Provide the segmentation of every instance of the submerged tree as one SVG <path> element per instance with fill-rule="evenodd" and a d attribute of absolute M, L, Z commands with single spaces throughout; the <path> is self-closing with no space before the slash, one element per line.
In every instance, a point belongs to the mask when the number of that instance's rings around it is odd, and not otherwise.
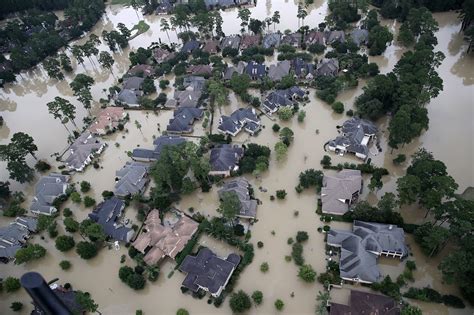
<path fill-rule="evenodd" d="M 50 114 L 52 114 L 55 119 L 59 119 L 68 132 L 70 132 L 66 125 L 67 121 L 71 121 L 77 130 L 78 128 L 75 122 L 76 114 L 76 107 L 67 100 L 57 96 L 54 101 L 47 103 L 48 110 Z"/>

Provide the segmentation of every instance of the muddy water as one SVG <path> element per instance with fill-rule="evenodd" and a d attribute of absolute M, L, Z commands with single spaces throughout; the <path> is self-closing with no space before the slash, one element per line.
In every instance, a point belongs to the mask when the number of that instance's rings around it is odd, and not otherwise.
<path fill-rule="evenodd" d="M 347 119 L 342 115 L 334 114 L 329 106 L 316 99 L 311 91 L 311 102 L 302 108 L 307 112 L 305 123 L 297 123 L 296 118 L 291 122 L 278 124 L 292 128 L 296 138 L 289 150 L 287 160 L 277 163 L 272 155 L 270 170 L 257 179 L 252 176 L 248 177 L 255 188 L 262 186 L 269 191 L 265 193 L 255 189 L 256 196 L 264 203 L 258 207 L 257 221 L 252 228 L 252 242 L 262 241 L 265 247 L 256 250 L 254 262 L 242 274 L 237 287 L 246 291 L 261 290 L 264 294 L 264 304 L 251 310 L 251 314 L 271 314 L 275 312 L 273 302 L 280 297 L 285 303 L 285 314 L 314 314 L 316 292 L 323 289 L 319 284 L 305 284 L 297 278 L 297 267 L 283 258 L 292 251 L 286 240 L 300 230 L 308 231 L 310 239 L 304 246 L 304 258 L 318 273 L 324 271 L 325 263 L 323 236 L 316 229 L 322 225 L 315 213 L 316 195 L 311 189 L 298 195 L 294 190 L 299 172 L 309 168 L 320 168 L 319 162 L 324 154 L 323 144 L 337 134 L 335 126 Z M 19 276 L 26 270 L 39 270 L 48 280 L 59 276 L 62 282 L 71 282 L 79 289 L 89 290 L 98 303 L 103 314 L 134 314 L 134 310 L 140 308 L 147 314 L 174 314 L 179 307 L 185 307 L 193 314 L 231 314 L 227 303 L 217 309 L 203 301 L 181 295 L 179 288 L 184 276 L 178 272 L 167 278 L 175 266 L 170 260 L 162 264 L 160 279 L 141 292 L 135 293 L 121 283 L 117 275 L 124 248 L 117 252 L 104 250 L 90 262 L 80 260 L 74 252 L 63 254 L 55 249 L 52 240 L 43 241 L 37 235 L 34 240 L 49 249 L 45 259 L 21 267 L 10 264 L 0 267 L 0 277 L 11 275 Z M 435 14 L 440 24 L 438 48 L 448 56 L 439 70 L 446 86 L 441 95 L 429 104 L 430 128 L 422 137 L 399 151 L 409 155 L 422 145 L 433 151 L 437 157 L 445 161 L 450 171 L 463 189 L 474 184 L 471 162 L 473 153 L 472 133 L 473 58 L 463 55 L 466 48 L 458 31 L 459 24 L 454 13 Z M 0 112 L 6 123 L 0 130 L 0 143 L 5 143 L 14 132 L 23 131 L 32 135 L 39 148 L 38 156 L 54 164 L 50 154 L 65 149 L 67 133 L 62 125 L 48 114 L 46 104 L 57 96 L 67 98 L 77 106 L 78 124 L 87 113 L 74 98 L 67 84 L 73 78 L 69 75 L 63 82 L 51 81 L 40 67 L 19 76 L 19 82 L 0 91 Z M 88 168 L 85 173 L 74 175 L 73 182 L 88 181 L 93 183 L 93 190 L 88 194 L 100 201 L 102 190 L 113 190 L 115 171 L 129 160 L 126 153 L 137 146 L 151 148 L 154 135 L 158 136 L 157 123 L 163 129 L 172 112 L 151 113 L 131 111 L 127 130 L 104 138 L 109 145 L 100 158 L 101 169 Z M 160 17 L 144 17 L 151 29 L 130 42 L 130 49 L 113 54 L 116 61 L 113 72 L 120 77 L 129 67 L 128 51 L 161 40 L 168 41 L 167 35 L 159 30 Z M 442 284 L 437 267 L 438 259 L 426 259 L 409 238 L 418 268 L 415 274 L 415 286 L 429 285 L 445 293 L 457 293 L 455 289 Z M 279 9 L 282 19 L 276 30 L 295 29 L 298 25 L 296 14 L 297 1 L 259 1 L 257 7 L 251 9 L 252 17 L 262 19 Z M 389 169 L 392 173 L 385 181 L 384 188 L 375 194 L 365 189 L 365 197 L 374 202 L 386 191 L 393 191 L 397 177 L 403 174 L 405 166 L 393 168 L 391 160 L 398 152 L 387 151 L 386 136 L 381 136 L 382 154 L 372 157 L 375 164 Z M 103 29 L 110 30 L 120 21 L 130 28 L 139 21 L 131 7 L 111 6 L 92 32 L 100 36 Z M 216 215 L 218 187 L 214 187 L 210 193 L 197 193 L 184 198 L 175 206 L 187 212 L 190 207 L 206 215 Z M 93 76 L 96 81 L 92 92 L 95 102 L 106 95 L 103 91 L 113 84 L 115 79 L 108 70 L 102 70 L 86 59 L 84 67 L 78 64 L 75 71 Z M 271 129 L 274 121 L 262 116 L 263 131 L 255 138 L 243 132 L 234 139 L 238 143 L 255 142 L 273 147 L 278 139 Z M 383 56 L 370 59 L 379 65 L 382 73 L 389 72 L 403 52 L 401 47 L 392 45 Z M 324 1 L 316 1 L 310 8 L 304 23 L 313 27 L 323 21 L 328 8 Z M 236 10 L 221 12 L 224 20 L 223 31 L 229 34 L 238 32 L 240 28 Z M 2 294 L 0 301 L 1 313 L 10 313 L 8 307 L 12 301 L 20 300 L 27 304 L 28 298 L 22 293 Z M 345 91 L 338 97 L 349 109 L 365 83 L 361 83 L 356 89 Z M 220 242 L 204 237 L 199 242 L 210 246 L 220 255 L 225 256 L 231 249 Z M 403 269 L 403 263 L 383 260 L 380 267 L 385 274 L 396 274 Z M 422 304 L 422 308 L 429 314 L 462 314 L 453 310 L 430 304 Z M 85 218 L 90 209 L 68 203 L 78 220 Z M 228 114 L 242 105 L 231 92 L 230 105 L 222 108 L 222 114 Z M 410 222 L 420 221 L 420 212 L 408 207 L 403 212 Z M 270 196 L 278 189 L 286 189 L 288 195 L 284 201 L 270 201 Z M 72 270 L 65 272 L 60 270 L 58 264 L 65 256 L 74 264 Z M 349 156 L 342 157 L 331 155 L 334 163 L 357 161 Z M 32 185 L 19 185 L 15 183 L 13 187 L 24 190 L 31 199 Z M 258 268 L 262 262 L 269 262 L 269 272 L 262 274 Z M 131 205 L 126 216 L 134 221 L 136 212 Z M 1 181 L 8 177 L 3 164 L 0 170 Z M 195 133 L 201 136 L 205 132 L 198 122 Z M 392 30 L 399 29 L 396 23 L 386 21 Z M 335 227 L 350 228 L 348 224 L 332 223 Z M 140 132 L 133 123 L 136 119 L 143 126 Z M 382 131 L 386 130 L 387 120 L 380 121 Z M 176 41 L 176 34 L 170 30 L 169 35 L 172 41 Z M 168 96 L 172 96 L 172 89 L 167 89 Z M 0 218 L 2 227 L 8 223 Z M 465 144 L 462 151 L 457 143 Z M 96 103 L 92 111 L 99 110 Z"/>

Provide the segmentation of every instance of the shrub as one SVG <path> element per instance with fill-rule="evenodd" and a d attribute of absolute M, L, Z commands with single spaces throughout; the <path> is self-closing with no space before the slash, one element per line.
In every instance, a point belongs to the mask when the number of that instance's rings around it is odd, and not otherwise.
<path fill-rule="evenodd" d="M 73 265 L 67 260 L 63 260 L 59 263 L 59 267 L 60 266 L 62 270 L 66 270 L 71 269 L 69 268 Z"/>
<path fill-rule="evenodd" d="M 269 264 L 267 262 L 263 262 L 260 266 L 260 271 L 264 273 L 266 273 L 269 269 Z"/>
<path fill-rule="evenodd" d="M 136 310 L 135 315 L 143 315 L 143 311 L 141 310 Z"/>
<path fill-rule="evenodd" d="M 311 265 L 302 265 L 299 270 L 298 277 L 302 279 L 303 281 L 308 282 L 314 282 L 316 277 L 316 273 L 312 267 Z"/>
<path fill-rule="evenodd" d="M 55 242 L 55 246 L 59 251 L 63 252 L 71 250 L 75 245 L 75 242 L 73 237 L 64 235 L 60 235 L 62 236 L 57 237 Z"/>
<path fill-rule="evenodd" d="M 251 296 L 252 299 L 256 305 L 260 305 L 263 301 L 263 293 L 261 291 L 257 290 L 258 291 L 254 291 Z"/>
<path fill-rule="evenodd" d="M 277 113 L 280 120 L 285 121 L 287 121 L 291 119 L 293 115 L 293 110 L 289 107 L 282 107 L 284 108 L 280 108 Z"/>
<path fill-rule="evenodd" d="M 309 237 L 307 232 L 305 231 L 298 231 L 296 237 L 296 241 L 300 243 L 305 241 L 308 240 Z"/>
<path fill-rule="evenodd" d="M 114 196 L 114 193 L 111 191 L 104 190 L 102 193 L 102 197 L 105 199 L 108 199 Z"/>
<path fill-rule="evenodd" d="M 282 200 L 283 198 L 284 200 L 287 194 L 285 190 L 284 189 L 282 190 L 277 190 L 276 192 L 276 196 L 277 198 Z"/>
<path fill-rule="evenodd" d="M 186 309 L 182 308 L 181 308 L 177 310 L 176 315 L 189 315 L 189 313 Z"/>
<path fill-rule="evenodd" d="M 320 160 L 320 164 L 324 167 L 327 167 L 331 166 L 332 162 L 331 164 L 331 157 L 327 155 L 324 155 L 321 161 Z"/>
<path fill-rule="evenodd" d="M 133 273 L 127 278 L 127 282 L 126 282 L 128 286 L 135 290 L 140 290 L 144 288 L 145 286 L 146 281 L 143 275 L 137 274 L 138 273 Z"/>
<path fill-rule="evenodd" d="M 328 225 L 324 225 L 323 230 L 325 232 L 329 232 L 330 228 L 330 226 Z"/>
<path fill-rule="evenodd" d="M 38 244 L 28 244 L 27 246 L 18 250 L 15 255 L 15 264 L 20 264 L 28 262 L 32 260 L 39 259 L 45 256 L 46 254 L 46 249 L 40 245 Z"/>
<path fill-rule="evenodd" d="M 170 83 L 170 81 L 168 80 L 160 80 L 159 83 L 159 87 L 162 89 L 166 89 L 167 87 Z"/>
<path fill-rule="evenodd" d="M 321 171 L 313 169 L 309 169 L 305 171 L 300 173 L 299 178 L 299 185 L 303 188 L 308 188 L 312 186 L 317 186 L 315 187 L 319 190 L 322 185 L 323 174 Z"/>
<path fill-rule="evenodd" d="M 70 217 L 66 217 L 63 221 L 65 228 L 67 232 L 74 233 L 78 231 L 80 226 L 79 222 L 75 221 L 74 219 Z"/>
<path fill-rule="evenodd" d="M 284 307 L 284 303 L 281 299 L 277 299 L 274 304 L 276 309 L 279 311 L 282 311 Z"/>
<path fill-rule="evenodd" d="M 304 110 L 300 110 L 302 111 L 299 111 L 297 118 L 298 122 L 303 122 L 306 116 L 306 112 Z"/>
<path fill-rule="evenodd" d="M 17 312 L 21 310 L 23 308 L 23 304 L 20 302 L 12 302 L 11 306 L 10 307 L 12 310 L 13 311 Z"/>
<path fill-rule="evenodd" d="M 89 191 L 91 187 L 91 184 L 90 183 L 86 181 L 82 181 L 80 184 L 80 188 L 81 192 L 85 193 Z"/>
<path fill-rule="evenodd" d="M 351 117 L 355 114 L 354 113 L 352 109 L 348 109 L 350 110 L 346 111 L 346 115 L 350 117 Z"/>
<path fill-rule="evenodd" d="M 338 101 L 339 102 L 334 102 L 331 106 L 334 112 L 339 113 L 337 114 L 342 114 L 344 111 L 344 105 L 343 103 Z"/>
<path fill-rule="evenodd" d="M 7 277 L 3 282 L 3 286 L 5 289 L 7 293 L 15 292 L 21 288 L 20 280 L 17 278 L 11 277 Z"/>
<path fill-rule="evenodd" d="M 229 303 L 231 310 L 235 313 L 241 313 L 251 308 L 251 301 L 249 296 L 244 291 L 240 290 L 236 293 L 233 293 L 230 299 Z"/>
<path fill-rule="evenodd" d="M 398 165 L 399 165 L 404 162 L 406 161 L 406 155 L 402 154 L 398 154 L 396 158 L 393 159 L 393 164 Z"/>
<path fill-rule="evenodd" d="M 257 243 L 257 247 L 259 248 L 263 248 L 264 244 L 262 241 L 258 241 Z"/>
<path fill-rule="evenodd" d="M 317 43 L 316 44 L 312 44 L 308 46 L 308 51 L 314 54 L 320 54 L 324 52 L 326 47 L 324 45 Z"/>
<path fill-rule="evenodd" d="M 97 252 L 97 247 L 92 243 L 86 241 L 82 241 L 77 244 L 76 249 L 77 254 L 83 259 L 87 260 L 92 258 L 96 256 L 98 251 Z"/>
<path fill-rule="evenodd" d="M 280 126 L 279 125 L 275 123 L 272 127 L 272 129 L 274 132 L 278 132 L 280 130 Z"/>
<path fill-rule="evenodd" d="M 35 169 L 39 171 L 40 172 L 44 172 L 50 170 L 51 168 L 50 164 L 47 163 L 47 162 L 40 160 L 35 164 Z"/>
<path fill-rule="evenodd" d="M 443 295 L 442 300 L 443 298 L 443 303 L 448 306 L 450 306 L 456 308 L 465 308 L 465 304 L 464 304 L 463 300 L 456 296 L 452 295 Z"/>
<path fill-rule="evenodd" d="M 294 240 L 291 236 L 289 239 L 288 237 L 287 244 L 290 245 L 294 243 Z"/>
<path fill-rule="evenodd" d="M 415 261 L 408 260 L 406 263 L 406 268 L 411 271 L 417 270 L 416 269 L 416 265 Z"/>
<path fill-rule="evenodd" d="M 84 199 L 84 206 L 87 207 L 91 207 L 95 205 L 96 204 L 96 200 L 88 196 L 85 196 Z"/>
<path fill-rule="evenodd" d="M 65 208 L 63 211 L 63 216 L 67 218 L 67 217 L 71 217 L 73 213 L 72 212 L 70 209 L 71 208 Z"/>
<path fill-rule="evenodd" d="M 72 192 L 70 196 L 71 200 L 75 203 L 81 203 L 82 199 L 79 193 L 77 192 Z"/>
<path fill-rule="evenodd" d="M 301 266 L 304 264 L 304 259 L 302 255 L 303 251 L 303 247 L 302 247 L 301 243 L 294 243 L 292 246 L 292 250 L 291 255 L 296 265 Z"/>
<path fill-rule="evenodd" d="M 420 289 L 411 287 L 407 292 L 402 295 L 405 297 L 415 299 L 428 302 L 442 303 L 443 301 L 442 295 L 434 289 L 427 287 Z"/>

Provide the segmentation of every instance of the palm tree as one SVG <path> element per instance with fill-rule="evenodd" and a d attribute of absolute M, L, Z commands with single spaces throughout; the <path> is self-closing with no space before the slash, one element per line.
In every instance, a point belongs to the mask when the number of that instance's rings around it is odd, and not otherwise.
<path fill-rule="evenodd" d="M 166 32 L 169 42 L 171 42 L 168 31 L 170 30 L 170 26 L 168 22 L 165 18 L 162 18 L 160 21 L 160 30 Z"/>
<path fill-rule="evenodd" d="M 83 60 L 84 54 L 84 53 L 80 45 L 74 45 L 71 49 L 72 55 L 76 58 L 77 62 L 81 64 L 84 68 L 85 70 L 84 62 L 84 58 Z"/>
<path fill-rule="evenodd" d="M 325 291 L 323 292 L 319 291 L 316 300 L 321 303 L 319 303 L 316 308 L 316 314 L 319 315 L 326 315 L 328 314 L 327 309 L 328 303 L 330 299 L 330 295 L 329 292 Z"/>
<path fill-rule="evenodd" d="M 272 20 L 274 27 L 274 32 L 275 30 L 275 26 L 280 23 L 280 15 L 279 11 L 275 11 L 271 19 L 272 19 Z"/>
<path fill-rule="evenodd" d="M 298 27 L 299 25 L 299 20 L 302 19 L 302 24 L 304 27 L 304 20 L 305 18 L 308 14 L 306 10 L 305 10 L 301 4 L 299 4 L 298 7 L 297 15 L 298 21 Z"/>
<path fill-rule="evenodd" d="M 243 32 L 245 31 L 245 27 L 248 26 L 249 21 L 251 13 L 249 9 L 245 8 L 244 9 L 240 9 L 238 12 L 238 16 L 241 20 L 242 21 L 240 25 L 241 25 Z"/>
<path fill-rule="evenodd" d="M 106 51 L 102 51 L 99 55 L 99 59 L 98 60 L 102 67 L 108 68 L 114 77 L 115 78 L 112 68 L 115 62 L 114 58 Z"/>
<path fill-rule="evenodd" d="M 172 28 L 173 28 L 175 32 L 177 37 L 178 37 L 178 35 L 177 28 L 179 27 L 178 22 L 176 18 L 177 17 L 172 16 L 170 19 L 170 23 Z"/>

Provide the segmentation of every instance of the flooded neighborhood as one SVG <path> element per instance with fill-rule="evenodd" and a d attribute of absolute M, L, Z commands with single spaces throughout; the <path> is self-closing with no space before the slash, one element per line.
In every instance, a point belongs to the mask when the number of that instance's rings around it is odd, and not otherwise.
<path fill-rule="evenodd" d="M 15 82 L 0 82 L 0 183 L 7 184 L 8 196 L 0 196 L 0 244 L 1 314 L 56 314 L 29 287 L 25 275 L 37 271 L 47 282 L 56 279 L 53 295 L 70 313 L 133 314 L 418 314 L 453 315 L 474 314 L 472 280 L 474 214 L 472 190 L 474 186 L 474 58 L 464 26 L 462 6 L 432 10 L 419 5 L 403 17 L 384 17 L 384 1 L 361 1 L 368 5 L 355 10 L 361 17 L 353 22 L 330 23 L 337 18 L 336 6 L 355 1 L 316 0 L 312 1 L 284 0 L 231 1 L 231 7 L 219 7 L 219 1 L 201 1 L 208 11 L 188 12 L 198 1 L 159 1 L 151 13 L 147 11 L 151 1 L 106 1 L 103 14 L 84 34 L 70 40 L 67 49 L 58 49 L 70 58 L 72 70 L 59 79 L 51 77 L 44 62 L 15 73 Z M 391 97 L 401 104 L 404 97 L 419 100 L 421 111 L 426 110 L 429 123 L 417 136 L 394 136 L 399 113 L 408 105 L 388 105 L 388 95 L 378 106 L 360 101 L 369 94 L 392 95 L 394 90 L 403 92 Z M 341 39 L 330 43 L 331 33 L 340 32 L 352 43 L 352 29 L 366 30 L 372 9 L 379 28 L 393 35 L 376 55 L 368 43 L 374 40 L 367 30 L 367 44 L 352 47 Z M 29 180 L 16 180 L 11 176 L 17 150 L 9 149 L 17 132 L 32 136 L 36 149 L 17 159 L 37 169 Z M 438 25 L 425 33 L 419 30 L 410 46 L 398 39 L 423 8 L 423 18 Z M 441 52 L 445 58 L 426 72 L 406 73 L 414 65 L 427 63 L 430 53 L 404 63 L 399 61 L 412 51 Z M 91 44 L 99 52 L 107 51 L 114 60 L 106 67 L 95 54 L 78 59 L 73 49 Z M 131 31 L 126 45 L 111 50 L 104 34 L 113 34 L 120 25 Z M 442 90 L 434 94 L 436 78 L 423 85 L 428 92 L 402 91 L 404 85 L 416 87 L 410 80 L 437 77 L 442 80 Z M 20 259 L 18 253 L 37 243 L 46 250 L 39 259 Z M 58 97 L 76 108 L 74 118 L 52 109 Z M 189 17 L 214 16 L 211 31 L 196 19 L 178 24 L 182 11 Z M 22 10 L 11 9 L 0 22 L 3 34 L 9 22 L 20 17 Z M 308 36 L 321 36 L 322 52 L 312 53 Z M 51 12 L 67 25 L 68 9 L 39 9 Z M 336 87 L 341 77 L 341 87 L 330 101 L 320 92 Z M 279 47 L 265 47 L 267 36 L 278 33 Z M 249 53 L 242 46 L 244 37 L 258 36 Z M 0 61 L 0 71 L 15 54 L 9 48 Z M 26 232 L 24 239 L 14 241 L 12 226 Z M 61 302 L 64 292 L 76 292 L 76 301 Z M 356 70 L 356 63 L 378 68 L 378 72 Z M 73 245 L 61 251 L 58 239 L 62 237 Z M 93 82 L 75 90 L 78 77 Z M 195 41 L 199 47 L 185 54 L 183 47 Z M 9 290 L 7 278 L 20 279 L 20 283 Z M 363 111 L 377 111 L 384 106 L 383 115 L 371 116 Z M 35 229 L 17 218 L 33 218 Z M 301 76 L 296 60 L 309 67 Z M 408 115 L 414 125 L 420 116 L 419 112 Z M 94 247 L 90 252 L 80 253 L 80 245 Z M 334 74 L 323 72 L 334 64 L 338 65 Z M 392 82 L 374 88 L 376 79 Z M 153 87 L 149 94 L 143 91 L 147 80 Z M 27 210 L 8 215 L 13 206 Z M 231 42 L 234 33 L 240 41 L 234 49 Z M 223 19 L 218 32 L 215 12 Z M 179 56 L 160 59 L 158 52 Z M 44 161 L 49 167 L 41 171 L 37 161 Z M 427 34 L 434 29 L 435 44 Z M 164 64 L 172 64 L 174 70 L 164 70 Z M 211 41 L 217 41 L 218 49 L 213 51 Z M 237 86 L 247 82 L 244 93 Z M 456 261 L 464 267 L 449 268 Z M 355 305 L 364 298 L 367 306 Z M 136 76 L 130 72 L 141 65 Z M 69 269 L 59 264 L 67 260 Z"/>

